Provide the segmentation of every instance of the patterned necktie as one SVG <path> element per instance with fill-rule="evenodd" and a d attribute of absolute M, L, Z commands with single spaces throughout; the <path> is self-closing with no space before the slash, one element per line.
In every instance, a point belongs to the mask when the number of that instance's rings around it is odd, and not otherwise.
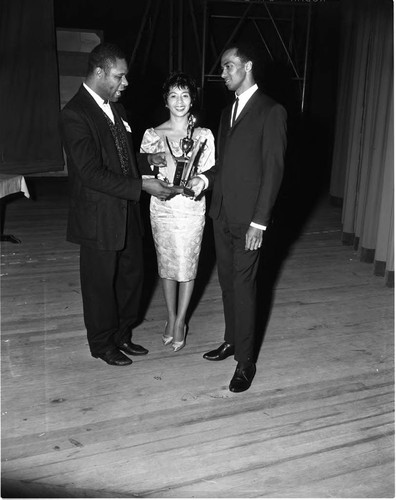
<path fill-rule="evenodd" d="M 104 113 L 114 139 L 120 162 L 122 171 L 125 176 L 131 176 L 130 162 L 128 152 L 127 140 L 124 132 L 121 128 L 121 126 L 115 118 L 115 123 L 113 123 L 106 113 Z"/>
<path fill-rule="evenodd" d="M 233 127 L 236 120 L 237 112 L 238 108 L 238 104 L 239 100 L 237 96 L 234 102 L 234 108 L 231 123 L 231 127 Z"/>

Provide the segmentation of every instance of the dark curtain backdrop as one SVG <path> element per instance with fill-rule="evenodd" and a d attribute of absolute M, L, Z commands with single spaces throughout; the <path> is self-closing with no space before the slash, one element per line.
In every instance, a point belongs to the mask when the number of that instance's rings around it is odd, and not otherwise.
<path fill-rule="evenodd" d="M 55 32 L 54 23 L 53 0 L 0 0 L 0 173 L 27 174 L 59 170 L 63 170 L 63 156 L 58 131 L 59 98 Z"/>
<path fill-rule="evenodd" d="M 392 286 L 394 282 L 394 196 L 393 165 L 394 147 L 393 77 L 393 4 L 391 0 L 344 0 L 340 3 L 342 8 L 341 45 L 341 61 L 335 139 L 330 193 L 334 198 L 343 198 L 343 242 L 354 246 L 359 252 L 361 260 L 374 264 L 374 274 L 384 276 L 388 285 Z"/>

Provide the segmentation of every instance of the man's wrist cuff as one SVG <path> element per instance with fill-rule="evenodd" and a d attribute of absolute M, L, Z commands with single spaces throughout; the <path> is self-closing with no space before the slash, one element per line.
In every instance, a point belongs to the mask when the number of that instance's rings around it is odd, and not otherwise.
<path fill-rule="evenodd" d="M 267 229 L 267 226 L 258 224 L 253 222 L 252 223 L 251 221 L 250 226 L 260 229 L 264 231 Z"/>

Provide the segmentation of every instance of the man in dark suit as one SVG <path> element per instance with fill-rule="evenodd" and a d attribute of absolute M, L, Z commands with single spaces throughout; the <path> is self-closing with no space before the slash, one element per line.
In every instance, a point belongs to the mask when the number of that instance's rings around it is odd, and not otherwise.
<path fill-rule="evenodd" d="M 254 350 L 256 331 L 256 278 L 264 233 L 270 221 L 271 211 L 279 190 L 283 174 L 286 143 L 286 112 L 284 108 L 259 90 L 254 75 L 255 58 L 252 48 L 244 44 L 235 44 L 224 51 L 221 61 L 222 76 L 228 89 L 235 93 L 236 101 L 224 109 L 221 117 L 217 141 L 218 158 L 215 166 L 199 179 L 195 178 L 189 183 L 197 196 L 203 188 L 213 187 L 212 201 L 209 213 L 213 220 L 219 280 L 222 290 L 225 320 L 224 343 L 218 348 L 203 355 L 205 359 L 218 362 L 234 354 L 237 366 L 228 388 L 233 392 L 242 392 L 250 387 L 256 371 L 256 354 Z"/>
<path fill-rule="evenodd" d="M 137 321 L 143 281 L 143 232 L 139 202 L 142 190 L 165 200 L 172 194 L 166 183 L 152 177 L 153 171 L 151 165 L 164 166 L 164 155 L 136 155 L 133 147 L 130 127 L 123 107 L 117 102 L 128 84 L 126 77 L 128 68 L 125 56 L 119 48 L 111 44 L 101 44 L 94 48 L 89 57 L 87 77 L 75 96 L 70 100 L 61 112 L 61 132 L 67 157 L 70 187 L 70 201 L 67 232 L 67 240 L 80 245 L 80 274 L 84 316 L 90 350 L 93 357 L 102 359 L 110 365 L 122 366 L 131 364 L 132 360 L 124 354 L 137 355 L 147 354 L 147 349 L 131 342 L 132 328 Z M 151 178 L 142 178 L 140 174 L 150 174 Z"/>

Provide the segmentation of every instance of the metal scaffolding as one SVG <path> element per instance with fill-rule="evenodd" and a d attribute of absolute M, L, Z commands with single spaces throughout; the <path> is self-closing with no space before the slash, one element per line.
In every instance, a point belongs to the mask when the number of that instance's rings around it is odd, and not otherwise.
<path fill-rule="evenodd" d="M 166 32 L 161 45 L 168 41 L 168 71 L 181 70 L 191 72 L 191 67 L 198 76 L 197 67 L 200 67 L 201 100 L 203 102 L 208 83 L 221 81 L 219 67 L 220 58 L 224 47 L 240 36 L 247 36 L 262 47 L 268 61 L 280 61 L 288 68 L 291 78 L 296 84 L 298 90 L 300 110 L 304 112 L 305 106 L 309 63 L 312 8 L 312 2 L 293 0 L 147 0 L 145 9 L 130 61 L 131 67 L 136 61 L 138 53 L 143 57 L 140 73 L 145 75 L 153 48 L 153 40 L 158 27 Z"/>
<path fill-rule="evenodd" d="M 208 82 L 220 81 L 219 64 L 223 50 L 226 46 L 243 33 L 256 40 L 263 48 L 269 61 L 283 60 L 290 70 L 292 79 L 296 82 L 299 92 L 301 113 L 305 109 L 310 43 L 312 12 L 312 3 L 280 0 L 204 0 L 203 22 L 201 87 L 203 92 Z"/>
<path fill-rule="evenodd" d="M 169 72 L 184 69 L 184 56 L 186 45 L 194 44 L 196 51 L 194 56 L 200 65 L 202 62 L 202 56 L 201 49 L 202 43 L 199 34 L 199 26 L 197 14 L 197 0 L 147 0 L 146 6 L 140 28 L 134 46 L 130 62 L 131 67 L 136 61 L 139 50 L 143 44 L 144 52 L 142 68 L 143 74 L 147 69 L 149 59 L 152 52 L 153 41 L 157 30 L 161 26 L 163 28 L 165 23 L 168 23 L 167 35 L 168 51 L 168 68 Z M 188 21 L 188 30 L 184 27 Z"/>

